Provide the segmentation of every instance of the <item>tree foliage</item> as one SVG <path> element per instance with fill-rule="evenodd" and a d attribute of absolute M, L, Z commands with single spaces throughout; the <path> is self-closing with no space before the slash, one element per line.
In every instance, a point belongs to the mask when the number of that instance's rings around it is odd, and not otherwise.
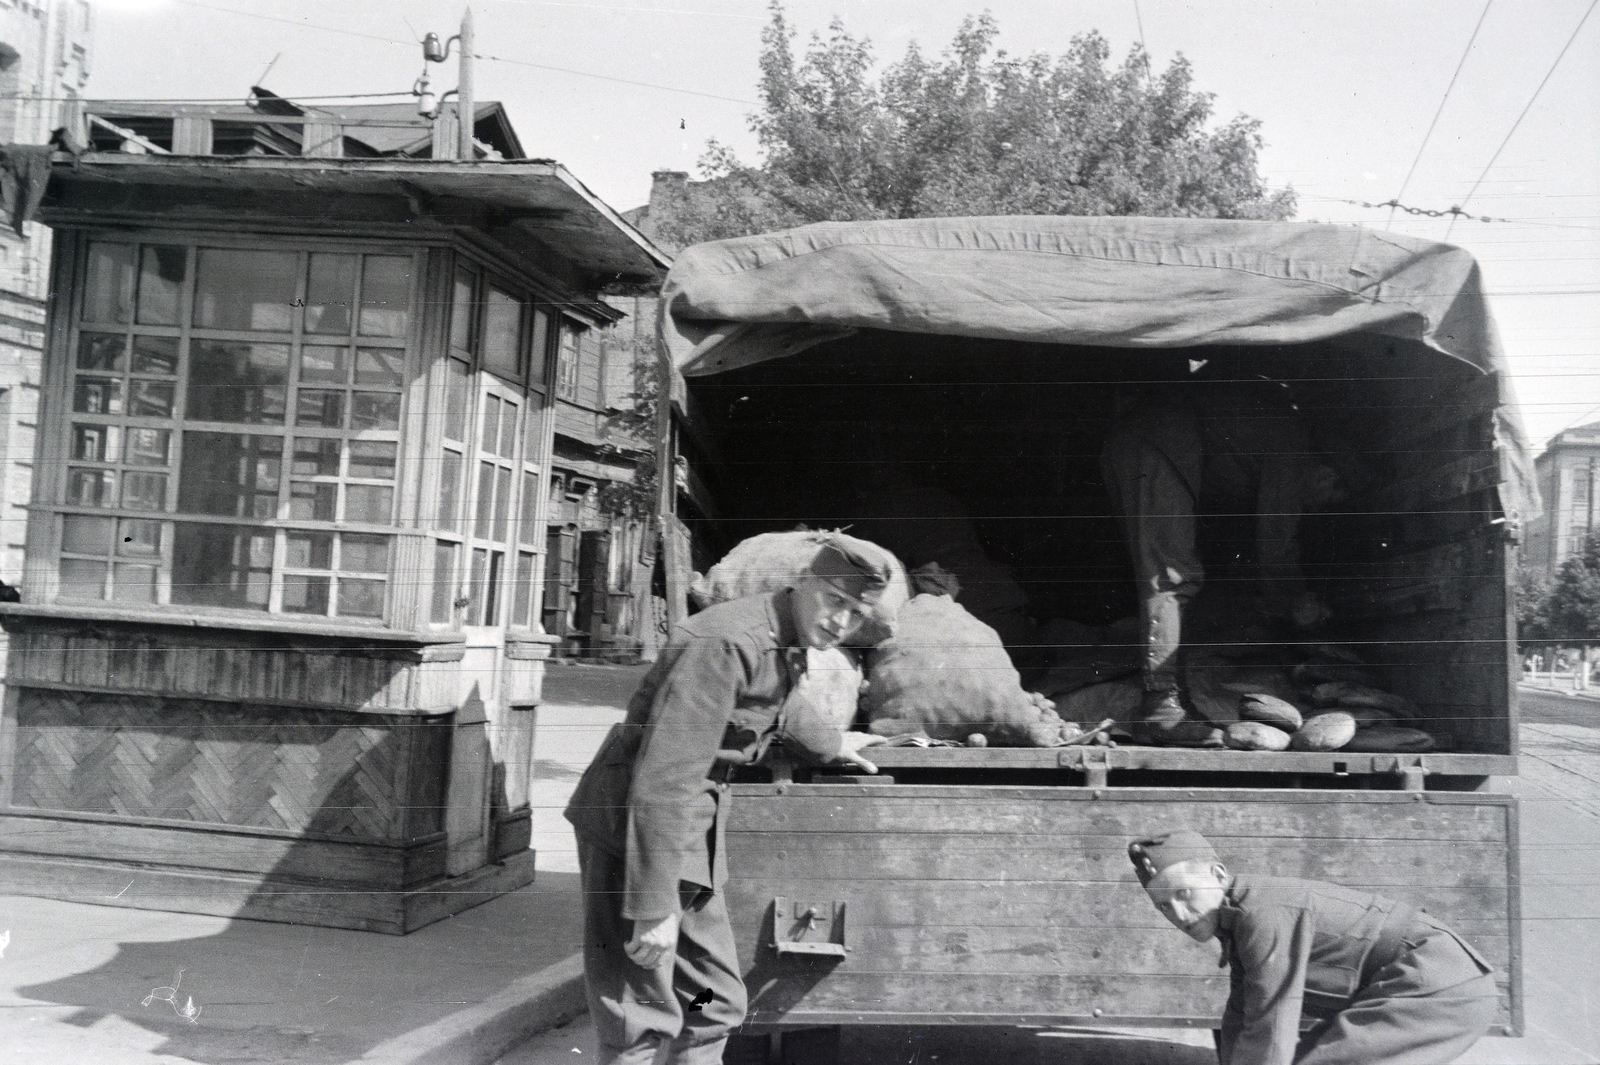
<path fill-rule="evenodd" d="M 1591 536 L 1585 542 L 1583 549 L 1567 559 L 1563 564 L 1554 583 L 1548 602 L 1548 624 L 1547 639 L 1569 643 L 1600 642 L 1600 537 Z"/>
<path fill-rule="evenodd" d="M 1551 579 L 1543 573 L 1527 568 L 1519 563 L 1515 577 L 1515 604 L 1518 642 L 1542 641 L 1550 637 L 1550 602 L 1553 586 Z"/>
<path fill-rule="evenodd" d="M 749 117 L 765 160 L 758 166 L 744 165 L 727 147 L 712 141 L 700 165 L 710 183 L 688 187 L 670 218 L 657 220 L 662 240 L 682 244 L 824 220 L 1008 214 L 1141 215 L 1260 219 L 1287 219 L 1296 209 L 1293 191 L 1269 189 L 1258 173 L 1259 121 L 1242 115 L 1211 129 L 1213 94 L 1195 91 L 1190 64 L 1180 55 L 1157 76 L 1138 45 L 1114 66 L 1108 41 L 1093 31 L 1076 36 L 1064 55 L 1013 56 L 993 48 L 999 26 L 989 14 L 967 18 L 943 55 L 930 59 L 913 44 L 900 61 L 877 73 L 870 44 L 835 19 L 825 37 L 814 33 L 801 55 L 781 4 L 773 3 L 760 58 L 760 109 Z"/>
<path fill-rule="evenodd" d="M 599 512 L 610 518 L 635 519 L 654 513 L 656 506 L 657 481 L 654 449 L 661 375 L 656 340 L 635 330 L 612 329 L 602 332 L 600 342 L 608 364 L 620 361 L 632 366 L 632 389 L 619 398 L 625 402 L 612 409 L 606 420 L 607 435 L 615 441 L 602 447 L 613 454 L 626 454 L 633 462 L 634 468 L 630 482 L 611 482 L 602 488 L 598 501 Z"/>

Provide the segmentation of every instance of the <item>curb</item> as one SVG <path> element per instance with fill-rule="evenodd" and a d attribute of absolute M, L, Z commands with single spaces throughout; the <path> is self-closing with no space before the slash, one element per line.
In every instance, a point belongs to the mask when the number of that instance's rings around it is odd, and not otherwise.
<path fill-rule="evenodd" d="M 1539 693 L 1574 698 L 1587 701 L 1600 701 L 1600 691 L 1574 690 L 1567 688 L 1548 687 L 1522 682 L 1517 685 L 1519 691 Z"/>
<path fill-rule="evenodd" d="M 521 978 L 482 1003 L 375 1046 L 350 1065 L 491 1065 L 523 1040 L 575 1018 L 587 1010 L 583 976 L 583 960 L 581 952 L 529 976 Z"/>

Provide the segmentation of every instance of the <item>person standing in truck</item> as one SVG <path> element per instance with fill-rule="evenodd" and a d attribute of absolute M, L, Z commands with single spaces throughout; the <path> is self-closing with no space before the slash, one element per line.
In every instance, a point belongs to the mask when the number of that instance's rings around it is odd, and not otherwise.
<path fill-rule="evenodd" d="M 1487 1030 L 1498 1012 L 1498 994 L 1489 963 L 1449 927 L 1413 905 L 1332 884 L 1300 879 L 1230 873 L 1202 834 L 1183 829 L 1130 842 L 1128 853 L 1148 897 L 1167 920 L 1197 942 L 1222 941 L 1222 963 L 1230 968 L 1230 991 L 1217 1040 L 1221 1065 L 1444 1065 L 1463 1055 Z"/>
<path fill-rule="evenodd" d="M 882 738 L 840 731 L 794 690 L 805 669 L 805 649 L 837 646 L 860 626 L 890 583 L 889 563 L 837 539 L 828 540 L 792 588 L 714 605 L 679 626 L 581 779 L 565 812 L 577 836 L 585 912 L 585 975 L 601 1065 L 645 1065 L 664 1044 L 674 1065 L 720 1064 L 728 1033 L 742 1022 L 747 1002 L 722 889 L 726 876 L 722 831 L 726 790 L 718 766 L 753 760 L 775 741 L 816 762 L 844 761 L 877 772 L 859 752 Z"/>
<path fill-rule="evenodd" d="M 1179 389 L 1151 389 L 1121 394 L 1101 454 L 1102 475 L 1129 545 L 1140 598 L 1141 663 L 1145 691 L 1134 738 L 1159 745 L 1220 745 L 1220 736 L 1207 723 L 1190 719 L 1184 705 L 1179 657 L 1185 608 L 1204 585 L 1205 574 L 1197 548 L 1197 519 L 1201 511 L 1254 513 L 1256 565 L 1262 612 L 1304 630 L 1328 618 L 1327 604 L 1306 588 L 1299 564 L 1299 529 L 1302 516 L 1342 497 L 1340 476 L 1314 453 L 1299 413 L 1268 382 L 1263 387 L 1198 383 Z"/>

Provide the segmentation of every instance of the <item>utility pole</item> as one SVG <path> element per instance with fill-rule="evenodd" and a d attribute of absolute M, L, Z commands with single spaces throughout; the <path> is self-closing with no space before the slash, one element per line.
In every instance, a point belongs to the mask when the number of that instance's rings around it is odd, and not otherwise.
<path fill-rule="evenodd" d="M 460 28 L 458 51 L 459 70 L 457 106 L 459 145 L 457 159 L 470 162 L 475 160 L 474 134 L 475 114 L 475 104 L 472 75 L 473 71 L 474 34 L 472 10 L 469 5 L 464 12 Z"/>

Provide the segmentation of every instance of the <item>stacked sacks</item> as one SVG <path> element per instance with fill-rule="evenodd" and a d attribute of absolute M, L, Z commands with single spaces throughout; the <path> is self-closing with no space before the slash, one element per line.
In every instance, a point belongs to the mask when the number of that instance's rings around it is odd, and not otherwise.
<path fill-rule="evenodd" d="M 896 612 L 909 598 L 909 584 L 903 566 L 891 553 L 869 542 L 842 534 L 802 530 L 789 532 L 760 534 L 740 542 L 704 576 L 697 579 L 691 591 L 700 607 L 788 588 L 805 572 L 824 542 L 835 539 L 865 553 L 882 556 L 888 561 L 892 580 L 868 619 L 851 641 L 855 646 L 806 650 L 806 671 L 795 684 L 795 696 L 807 698 L 827 720 L 847 731 L 855 721 L 864 676 L 860 649 L 887 638 L 893 633 Z"/>
<path fill-rule="evenodd" d="M 1020 678 L 997 632 L 946 595 L 918 594 L 900 612 L 897 634 L 867 653 L 867 685 L 862 701 L 872 732 L 887 737 L 922 730 L 934 739 L 975 742 L 971 745 L 1055 746 L 1073 733 L 1045 699 L 1023 691 Z"/>
<path fill-rule="evenodd" d="M 860 654 L 855 648 L 835 647 L 823 649 L 806 648 L 806 669 L 794 684 L 794 696 L 806 698 L 822 719 L 842 731 L 851 730 L 858 712 L 858 700 L 864 677 Z"/>
<path fill-rule="evenodd" d="M 891 581 L 869 617 L 851 642 L 854 646 L 869 647 L 893 636 L 896 614 L 909 599 L 909 584 L 904 567 L 891 553 L 876 544 L 837 532 L 794 531 L 760 534 L 740 542 L 703 577 L 697 579 L 691 592 L 701 607 L 731 600 L 780 590 L 793 584 L 807 569 L 824 542 L 834 539 L 866 554 L 883 556 L 889 562 Z"/>

